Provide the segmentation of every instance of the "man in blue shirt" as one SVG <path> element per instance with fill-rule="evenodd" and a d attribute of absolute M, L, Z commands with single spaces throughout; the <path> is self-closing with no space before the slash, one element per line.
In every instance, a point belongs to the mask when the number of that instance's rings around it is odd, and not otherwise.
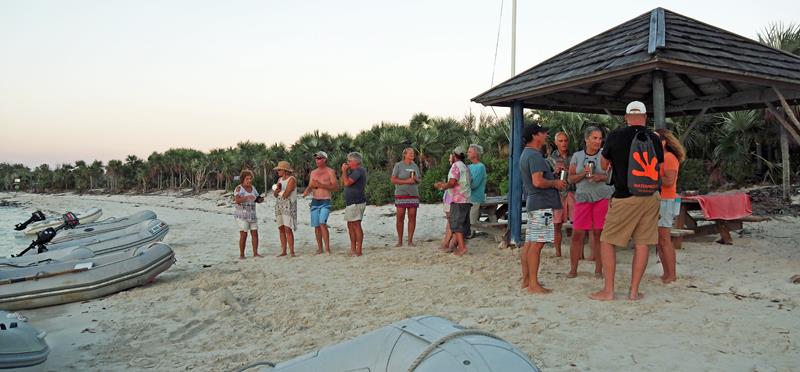
<path fill-rule="evenodd" d="M 471 187 L 471 200 L 472 206 L 470 212 L 470 222 L 471 226 L 475 226 L 479 221 L 481 204 L 485 201 L 486 175 L 486 167 L 481 161 L 481 157 L 483 150 L 482 146 L 475 144 L 471 144 L 468 149 L 467 156 L 471 163 L 468 167 L 472 178 Z M 470 238 L 475 236 L 476 230 L 472 228 Z"/>

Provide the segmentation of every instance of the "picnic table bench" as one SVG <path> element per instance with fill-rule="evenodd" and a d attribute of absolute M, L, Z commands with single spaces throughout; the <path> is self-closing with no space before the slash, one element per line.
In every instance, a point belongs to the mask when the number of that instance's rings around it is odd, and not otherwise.
<path fill-rule="evenodd" d="M 729 231 L 743 229 L 743 222 L 760 222 L 769 220 L 769 217 L 755 216 L 751 215 L 739 218 L 727 220 L 719 219 L 707 219 L 702 215 L 694 214 L 689 212 L 701 210 L 701 205 L 698 200 L 684 197 L 681 201 L 680 211 L 673 226 L 676 229 L 692 231 L 692 236 L 704 236 L 716 234 L 721 235 L 717 243 L 729 245 L 734 243 Z M 682 248 L 683 237 L 673 238 L 673 244 L 677 250 Z M 711 221 L 711 224 L 701 224 L 700 221 Z"/>
<path fill-rule="evenodd" d="M 510 243 L 510 230 L 508 229 L 507 216 L 509 206 L 507 195 L 487 197 L 480 207 L 481 215 L 480 222 L 474 226 L 475 228 L 492 234 L 501 238 L 501 245 L 506 246 Z M 681 243 L 683 237 L 696 233 L 692 229 L 679 228 L 675 227 L 671 232 L 673 242 Z M 566 222 L 561 226 L 567 236 L 571 236 L 572 232 L 572 226 L 571 222 Z M 526 228 L 524 208 L 523 206 L 523 217 L 522 226 L 523 236 Z"/>

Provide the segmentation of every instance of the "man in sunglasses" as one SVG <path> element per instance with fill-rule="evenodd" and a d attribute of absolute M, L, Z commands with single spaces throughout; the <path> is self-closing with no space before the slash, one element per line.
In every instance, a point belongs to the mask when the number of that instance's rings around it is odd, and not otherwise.
<path fill-rule="evenodd" d="M 328 154 L 323 151 L 319 151 L 314 154 L 316 168 L 310 174 L 308 186 L 303 193 L 303 198 L 312 193 L 312 198 L 310 214 L 311 220 L 311 226 L 314 227 L 318 249 L 317 254 L 323 253 L 323 241 L 326 254 L 331 255 L 330 242 L 328 225 L 327 221 L 331 210 L 331 203 L 332 193 L 338 189 L 337 177 L 334 170 L 327 166 Z"/>

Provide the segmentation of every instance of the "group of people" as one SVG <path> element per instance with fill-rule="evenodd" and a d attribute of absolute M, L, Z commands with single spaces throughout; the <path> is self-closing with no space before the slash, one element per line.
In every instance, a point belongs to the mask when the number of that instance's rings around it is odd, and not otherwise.
<path fill-rule="evenodd" d="M 310 212 L 310 225 L 314 227 L 318 253 L 331 253 L 328 220 L 331 209 L 332 194 L 339 189 L 340 185 L 344 187 L 345 213 L 350 241 L 350 256 L 361 256 L 364 234 L 361 224 L 366 208 L 366 194 L 367 170 L 362 166 L 363 156 L 357 152 L 349 153 L 338 178 L 335 171 L 327 165 L 328 155 L 322 150 L 314 154 L 316 168 L 310 172 L 308 184 L 301 197 L 311 195 Z M 452 240 L 457 249 L 448 248 L 461 256 L 467 251 L 464 239 L 472 233 L 469 222 L 478 220 L 480 203 L 485 199 L 486 167 L 480 161 L 482 147 L 473 143 L 466 154 L 461 146 L 451 153 L 451 166 L 448 182 L 437 183 L 435 187 L 445 191 L 447 224 L 446 233 L 455 236 Z M 396 247 L 403 246 L 405 221 L 408 220 L 407 245 L 413 247 L 417 210 L 419 206 L 419 185 L 423 175 L 415 161 L 415 149 L 406 147 L 403 152 L 403 159 L 394 165 L 390 180 L 395 186 L 396 225 L 398 239 Z M 295 256 L 293 233 L 297 225 L 297 181 L 288 162 L 282 161 L 274 168 L 279 180 L 273 188 L 273 196 L 277 199 L 275 207 L 276 223 L 279 229 L 281 252 L 278 256 Z M 256 211 L 256 204 L 264 200 L 252 184 L 254 174 L 249 170 L 243 170 L 240 175 L 241 184 L 234 189 L 235 218 L 240 230 L 239 248 L 240 259 L 244 259 L 248 231 L 250 234 L 254 257 L 264 257 L 258 253 L 258 227 Z M 450 219 L 449 208 L 451 204 L 455 205 L 456 214 Z M 472 163 L 467 167 L 462 161 L 468 156 Z"/>
<path fill-rule="evenodd" d="M 672 133 L 666 129 L 650 130 L 645 125 L 647 115 L 644 103 L 634 101 L 627 105 L 625 119 L 627 125 L 610 133 L 604 142 L 602 129 L 592 125 L 584 131 L 584 149 L 569 155 L 569 137 L 563 132 L 556 133 L 554 140 L 557 149 L 545 156 L 548 131 L 536 123 L 525 127 L 522 134 L 525 145 L 519 165 L 526 196 L 527 229 L 521 253 L 522 287 L 533 293 L 551 292 L 538 281 L 538 273 L 541 251 L 546 243 L 554 243 L 556 256 L 561 256 L 562 226 L 571 220 L 573 232 L 570 244 L 570 267 L 567 278 L 576 278 L 587 234 L 590 245 L 589 260 L 594 261 L 594 275 L 605 279 L 604 289 L 590 295 L 595 300 L 613 300 L 616 260 L 615 246 L 626 246 L 632 239 L 635 247 L 629 298 L 635 301 L 643 296 L 638 289 L 648 261 L 648 245 L 656 245 L 663 269 L 662 282 L 667 283 L 676 280 L 676 253 L 671 241 L 670 230 L 678 210 L 676 188 L 679 167 L 685 156 L 685 150 Z M 332 193 L 344 186 L 345 213 L 350 241 L 350 256 L 361 256 L 364 234 L 361 224 L 366 207 L 367 170 L 362 166 L 363 156 L 356 152 L 349 153 L 338 178 L 334 169 L 327 166 L 328 156 L 323 150 L 313 154 L 317 166 L 311 173 L 302 197 L 311 195 L 310 224 L 314 227 L 318 253 L 331 253 L 328 224 Z M 447 181 L 434 183 L 434 187 L 444 192 L 445 234 L 440 249 L 460 256 L 468 252 L 466 239 L 475 233 L 472 227 L 480 217 L 480 205 L 485 201 L 486 167 L 481 161 L 482 147 L 473 143 L 466 149 L 457 146 L 451 153 Z M 403 245 L 406 218 L 408 222 L 407 245 L 413 246 L 422 175 L 415 161 L 415 149 L 405 148 L 401 161 L 394 165 L 390 180 L 395 186 L 397 248 Z M 282 161 L 274 169 L 280 177 L 273 190 L 276 220 L 279 230 L 282 256 L 295 256 L 293 232 L 297 225 L 297 181 L 288 162 Z M 264 200 L 252 184 L 253 172 L 244 169 L 240 176 L 242 183 L 234 189 L 235 217 L 240 228 L 240 258 L 244 258 L 248 230 L 252 237 L 253 255 L 258 258 L 258 231 L 255 204 Z"/>
<path fill-rule="evenodd" d="M 591 125 L 584 133 L 585 148 L 569 157 L 567 153 L 568 137 L 560 131 L 555 137 L 556 150 L 547 158 L 543 152 L 547 139 L 547 130 L 536 124 L 527 126 L 523 131 L 525 146 L 520 161 L 520 170 L 527 197 L 527 216 L 528 220 L 525 243 L 521 252 L 522 286 L 532 293 L 549 293 L 551 289 L 546 288 L 537 280 L 541 251 L 546 243 L 553 243 L 560 256 L 561 226 L 571 214 L 573 232 L 570 250 L 570 270 L 567 277 L 576 278 L 579 260 L 582 256 L 585 237 L 588 232 L 596 276 L 605 278 L 603 289 L 589 296 L 596 300 L 612 300 L 614 296 L 614 281 L 616 265 L 616 246 L 627 246 L 632 239 L 635 247 L 630 288 L 628 298 L 635 301 L 642 297 L 639 286 L 647 264 L 649 245 L 656 245 L 663 269 L 662 282 L 667 283 L 676 280 L 676 253 L 671 241 L 670 229 L 678 212 L 676 185 L 680 162 L 684 161 L 685 151 L 681 144 L 669 130 L 663 129 L 652 131 L 645 126 L 647 115 L 644 103 L 634 101 L 627 105 L 625 119 L 627 125 L 610 133 L 603 146 L 603 131 Z"/>

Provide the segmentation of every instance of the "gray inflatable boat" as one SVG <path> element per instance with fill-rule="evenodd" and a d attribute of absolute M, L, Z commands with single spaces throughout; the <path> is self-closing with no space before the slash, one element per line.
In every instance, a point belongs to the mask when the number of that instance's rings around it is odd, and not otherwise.
<path fill-rule="evenodd" d="M 4 311 L 0 311 L 0 369 L 25 367 L 37 365 L 42 363 L 46 360 L 49 353 L 49 348 L 45 340 L 46 332 L 41 332 L 26 323 L 24 318 L 15 313 L 9 313 Z"/>
<path fill-rule="evenodd" d="M 432 316 L 421 316 L 404 320 L 342 343 L 325 347 L 319 350 L 261 370 L 276 372 L 338 371 L 439 372 L 461 371 L 466 372 L 538 372 L 539 370 L 529 358 L 509 343 L 487 332 L 466 329 L 444 318 Z"/>
<path fill-rule="evenodd" d="M 95 236 L 54 244 L 46 245 L 48 251 L 36 254 L 36 250 L 31 250 L 21 257 L 0 258 L 0 271 L 10 267 L 26 266 L 35 263 L 64 258 L 77 248 L 86 248 L 96 255 L 102 255 L 163 240 L 169 231 L 169 226 L 160 220 L 156 219 L 141 222 L 138 224 L 121 230 L 113 231 Z"/>
<path fill-rule="evenodd" d="M 23 232 L 27 235 L 33 235 L 50 227 L 55 228 L 63 223 L 63 216 L 53 216 L 41 221 L 31 223 Z M 98 220 L 102 213 L 102 209 L 94 207 L 81 212 L 74 213 L 78 219 L 80 224 L 88 224 Z"/>
<path fill-rule="evenodd" d="M 55 238 L 49 243 L 54 244 L 106 233 L 113 231 L 120 230 L 139 223 L 157 218 L 156 213 L 149 210 L 143 210 L 126 217 L 119 218 L 113 217 L 89 224 L 82 223 L 78 226 L 72 229 L 59 231 Z"/>
<path fill-rule="evenodd" d="M 7 310 L 27 309 L 92 299 L 115 293 L 152 282 L 155 277 L 173 265 L 175 258 L 171 247 L 163 243 L 154 243 L 109 254 L 64 262 L 52 261 L 23 268 L 9 269 L 0 271 L 0 309 Z"/>

